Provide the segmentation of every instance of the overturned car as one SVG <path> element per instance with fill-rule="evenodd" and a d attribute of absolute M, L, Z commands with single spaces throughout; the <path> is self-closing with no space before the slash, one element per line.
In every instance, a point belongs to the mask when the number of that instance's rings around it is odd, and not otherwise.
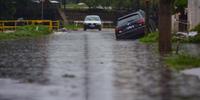
<path fill-rule="evenodd" d="M 117 39 L 133 39 L 143 36 L 145 33 L 145 15 L 144 11 L 140 10 L 139 11 L 126 15 L 117 19 L 117 25 L 115 29 L 116 40 Z"/>

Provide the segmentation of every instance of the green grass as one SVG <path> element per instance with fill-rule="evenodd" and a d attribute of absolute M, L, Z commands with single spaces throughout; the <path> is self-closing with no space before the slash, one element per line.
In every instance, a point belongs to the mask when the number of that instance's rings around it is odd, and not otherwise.
<path fill-rule="evenodd" d="M 186 69 L 195 68 L 200 67 L 200 57 L 194 56 L 192 56 L 188 54 L 178 54 L 180 55 L 175 55 L 167 57 L 166 57 L 165 61 L 166 63 L 170 68 L 170 69 L 178 71 Z"/>
<path fill-rule="evenodd" d="M 139 42 L 146 43 L 153 43 L 158 42 L 159 34 L 158 32 L 152 32 L 154 33 L 150 33 L 145 36 L 139 40 L 141 41 Z"/>
<path fill-rule="evenodd" d="M 66 4 L 66 8 L 71 9 L 84 9 L 89 7 L 86 5 L 80 5 L 73 3 L 68 3 L 70 4 Z M 64 9 L 64 6 L 63 7 Z"/>
<path fill-rule="evenodd" d="M 33 37 L 37 37 L 49 34 L 52 32 L 50 31 L 49 31 L 48 27 L 40 25 L 38 26 L 32 25 L 28 25 L 30 26 L 21 26 L 16 28 L 18 29 L 14 32 L 5 33 L 3 32 L 0 33 L 0 40 L 8 40 L 15 39 L 26 38 Z"/>
<path fill-rule="evenodd" d="M 81 25 L 69 24 L 67 25 L 65 25 L 64 28 L 66 28 L 68 30 L 77 30 L 83 27 Z"/>

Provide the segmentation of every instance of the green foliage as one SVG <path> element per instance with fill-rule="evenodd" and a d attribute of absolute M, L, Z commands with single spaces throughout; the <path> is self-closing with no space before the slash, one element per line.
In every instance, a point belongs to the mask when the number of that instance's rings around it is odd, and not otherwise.
<path fill-rule="evenodd" d="M 86 5 L 80 5 L 73 3 L 68 3 L 70 4 L 66 4 L 66 8 L 71 9 L 81 9 L 89 7 Z"/>
<path fill-rule="evenodd" d="M 86 3 L 89 8 L 96 8 L 98 5 L 99 7 L 99 5 L 101 1 L 102 0 L 82 0 L 80 1 Z M 102 2 L 104 2 L 103 0 Z M 107 0 L 105 0 L 105 1 L 106 1 Z"/>
<path fill-rule="evenodd" d="M 175 11 L 176 9 L 176 12 L 183 12 L 186 7 L 187 9 L 188 0 L 174 0 L 174 6 L 176 7 Z"/>
<path fill-rule="evenodd" d="M 198 33 L 199 34 L 194 37 L 190 37 L 188 41 L 191 43 L 200 43 L 200 24 L 198 25 L 193 29 L 190 31 L 197 31 Z"/>
<path fill-rule="evenodd" d="M 198 25 L 193 29 L 190 31 L 198 31 L 196 32 L 200 33 L 200 24 Z"/>
<path fill-rule="evenodd" d="M 152 32 L 154 33 L 150 33 L 148 34 L 144 37 L 140 39 L 140 42 L 145 43 L 154 43 L 158 41 L 159 37 L 159 33 L 157 32 Z"/>
<path fill-rule="evenodd" d="M 180 42 L 185 43 L 200 43 L 200 25 L 198 25 L 193 29 L 190 31 L 196 31 L 199 33 L 197 35 L 193 37 L 189 37 L 181 40 Z M 173 43 L 174 42 L 177 42 L 178 41 L 177 38 L 176 39 L 174 35 L 172 38 Z"/>
<path fill-rule="evenodd" d="M 48 27 L 40 25 L 40 26 L 31 25 L 29 26 L 24 26 L 18 27 L 16 31 L 15 32 L 5 33 L 1 32 L 0 35 L 0 40 L 4 40 L 15 39 L 23 38 L 36 37 L 46 35 L 50 33 L 51 33 L 48 28 Z"/>
<path fill-rule="evenodd" d="M 30 6 L 28 6 L 31 2 L 31 0 L 0 0 L 0 19 L 13 19 L 13 15 L 15 14 L 16 10 L 22 11 L 28 7 Z"/>
<path fill-rule="evenodd" d="M 188 54 L 178 54 L 180 55 L 175 55 L 168 57 L 166 57 L 165 61 L 168 66 L 172 69 L 178 71 L 186 69 L 200 67 L 200 57 L 196 56 L 192 56 Z"/>
<path fill-rule="evenodd" d="M 188 7 L 187 6 L 188 0 L 175 0 L 174 5 L 175 3 L 175 6 L 182 8 Z"/>
<path fill-rule="evenodd" d="M 139 4 L 136 3 L 140 3 L 136 1 L 138 0 L 81 0 L 81 2 L 83 2 L 87 4 L 90 8 L 95 8 L 99 6 L 106 7 L 111 7 L 115 9 L 131 9 L 135 7 L 135 6 Z"/>
<path fill-rule="evenodd" d="M 193 37 L 190 37 L 186 38 L 186 37 L 180 40 L 181 39 L 177 39 L 175 35 L 172 35 L 172 42 L 177 43 L 175 42 L 180 41 L 182 43 L 200 43 L 200 34 L 197 35 Z M 150 33 L 145 36 L 139 40 L 141 41 L 139 42 L 146 43 L 153 43 L 158 42 L 159 37 L 159 33 L 157 32 L 152 32 L 154 33 Z M 198 26 L 194 29 L 192 30 L 195 31 L 199 31 L 196 29 L 199 29 L 199 26 Z"/>
<path fill-rule="evenodd" d="M 64 28 L 66 28 L 68 30 L 77 30 L 83 27 L 81 25 L 77 25 L 77 26 L 74 24 L 67 24 L 69 25 L 65 25 Z"/>
<path fill-rule="evenodd" d="M 15 8 L 13 0 L 0 0 L 0 19 L 12 19 L 12 17 L 14 14 L 16 10 L 16 8 Z"/>
<path fill-rule="evenodd" d="M 189 43 L 200 43 L 200 34 L 197 35 L 193 37 L 190 37 L 188 40 Z"/>

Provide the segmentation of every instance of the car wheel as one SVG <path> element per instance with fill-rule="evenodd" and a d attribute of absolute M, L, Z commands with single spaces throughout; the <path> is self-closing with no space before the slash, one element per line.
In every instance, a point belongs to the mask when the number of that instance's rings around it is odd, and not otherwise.
<path fill-rule="evenodd" d="M 118 33 L 115 34 L 116 40 L 119 40 L 121 38 L 116 34 Z"/>
<path fill-rule="evenodd" d="M 101 31 L 102 29 L 101 25 L 100 27 L 99 25 L 98 30 Z"/>

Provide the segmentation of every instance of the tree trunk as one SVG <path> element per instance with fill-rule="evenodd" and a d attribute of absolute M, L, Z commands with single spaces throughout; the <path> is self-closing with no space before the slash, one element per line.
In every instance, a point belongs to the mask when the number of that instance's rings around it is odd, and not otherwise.
<path fill-rule="evenodd" d="M 64 10 L 65 12 L 66 8 L 66 0 L 63 0 Z"/>
<path fill-rule="evenodd" d="M 145 32 L 146 35 L 150 32 L 149 27 L 150 23 L 149 22 L 149 16 L 150 18 L 149 14 L 150 6 L 149 8 L 150 4 L 150 2 L 151 1 L 147 0 L 145 2 L 145 14 L 146 12 L 145 17 L 145 23 L 146 21 L 145 25 L 146 23 Z"/>
<path fill-rule="evenodd" d="M 159 34 L 160 32 L 159 39 L 159 50 L 161 54 L 165 54 L 170 53 L 172 49 L 171 36 L 171 4 L 172 0 L 160 0 L 159 3 Z"/>

